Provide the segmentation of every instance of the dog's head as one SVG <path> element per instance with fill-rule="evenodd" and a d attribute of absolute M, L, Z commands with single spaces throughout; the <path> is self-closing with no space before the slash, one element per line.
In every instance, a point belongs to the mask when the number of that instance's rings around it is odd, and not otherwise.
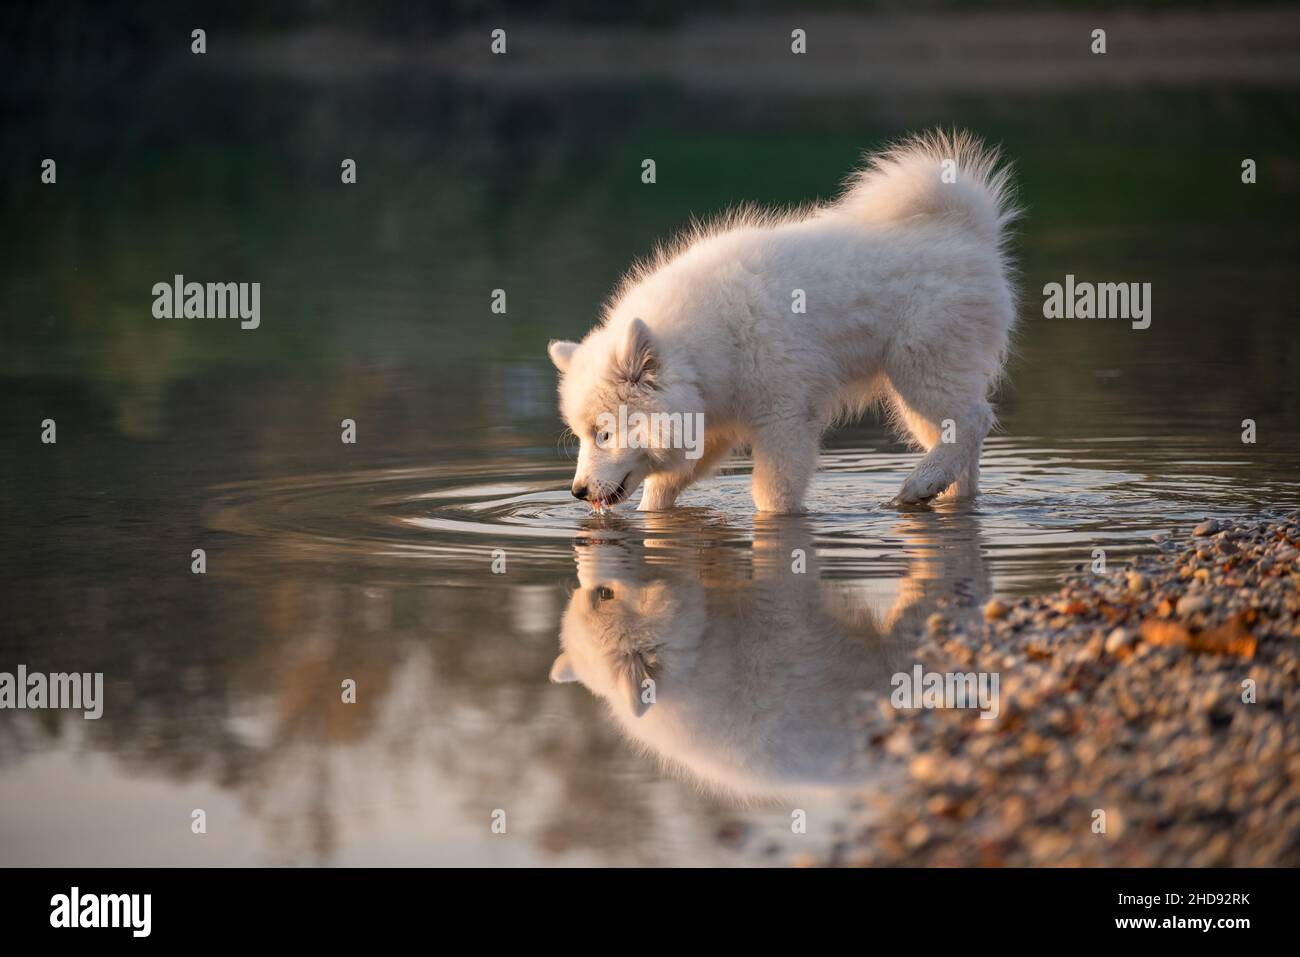
<path fill-rule="evenodd" d="M 620 717 L 638 719 L 648 711 L 647 679 L 660 682 L 660 655 L 703 630 L 702 591 L 692 579 L 673 581 L 646 563 L 643 551 L 608 545 L 584 545 L 575 548 L 579 588 L 572 594 L 561 623 L 561 652 L 554 662 L 550 675 L 554 682 L 579 681 L 595 694 L 605 699 Z"/>
<path fill-rule="evenodd" d="M 683 422 L 689 408 L 700 408 L 692 393 L 667 366 L 663 352 L 646 324 L 637 317 L 626 323 L 611 323 L 593 330 L 582 342 L 551 341 L 548 354 L 561 374 L 559 390 L 561 416 L 581 443 L 571 493 L 598 508 L 614 506 L 632 494 L 650 473 L 680 469 L 690 449 L 690 441 L 683 441 Z"/>
<path fill-rule="evenodd" d="M 645 585 L 611 580 L 575 591 L 563 618 L 561 639 L 563 650 L 553 663 L 550 675 L 553 682 L 581 681 L 589 690 L 608 701 L 615 709 L 633 717 L 641 717 L 648 708 L 644 690 L 655 666 L 656 626 L 646 610 L 672 604 L 663 582 Z"/>

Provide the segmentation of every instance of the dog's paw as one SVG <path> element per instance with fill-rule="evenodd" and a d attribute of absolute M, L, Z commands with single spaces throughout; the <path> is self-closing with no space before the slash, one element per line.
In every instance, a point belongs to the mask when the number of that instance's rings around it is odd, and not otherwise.
<path fill-rule="evenodd" d="M 927 504 L 947 489 L 952 483 L 936 477 L 913 474 L 907 480 L 893 501 L 898 505 L 920 505 Z"/>

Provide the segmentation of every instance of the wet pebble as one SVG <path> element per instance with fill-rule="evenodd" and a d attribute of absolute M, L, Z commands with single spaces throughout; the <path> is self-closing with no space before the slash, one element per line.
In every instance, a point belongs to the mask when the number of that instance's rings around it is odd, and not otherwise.
<path fill-rule="evenodd" d="M 1124 627 L 1116 627 L 1107 637 L 1105 644 L 1105 651 L 1111 655 L 1116 655 L 1121 651 L 1132 647 L 1134 640 L 1133 633 Z"/>
<path fill-rule="evenodd" d="M 1177 614 L 1181 617 L 1188 617 L 1206 612 L 1213 607 L 1213 601 L 1209 595 L 1198 593 L 1185 595 L 1178 600 L 1176 607 Z"/>
<path fill-rule="evenodd" d="M 1005 618 L 1011 608 L 1004 601 L 995 598 L 987 602 L 983 609 L 983 613 L 986 620 L 999 620 Z"/>

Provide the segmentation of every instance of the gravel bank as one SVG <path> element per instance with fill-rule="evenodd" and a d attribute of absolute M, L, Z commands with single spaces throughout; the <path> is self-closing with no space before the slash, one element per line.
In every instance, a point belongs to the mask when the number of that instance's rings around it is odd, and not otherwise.
<path fill-rule="evenodd" d="M 1300 514 L 1244 522 L 1207 520 L 1183 537 L 1158 541 L 1159 554 L 1104 574 L 1075 576 L 1056 594 L 986 605 L 983 621 L 960 623 L 934 615 L 919 657 L 928 672 L 996 672 L 1000 677 L 1000 715 L 983 721 L 976 710 L 900 710 L 885 702 L 865 717 L 867 747 L 905 769 L 903 790 L 870 799 L 872 813 L 836 848 L 831 863 L 858 865 L 954 865 L 1235 866 L 1300 865 Z"/>

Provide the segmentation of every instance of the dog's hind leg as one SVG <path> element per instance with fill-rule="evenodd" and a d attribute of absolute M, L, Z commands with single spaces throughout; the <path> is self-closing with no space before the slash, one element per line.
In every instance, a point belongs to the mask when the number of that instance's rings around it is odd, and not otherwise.
<path fill-rule="evenodd" d="M 889 393 L 888 401 L 896 431 L 904 438 L 909 438 L 921 451 L 928 452 L 940 441 L 941 433 L 939 428 L 909 406 L 896 391 L 891 389 Z"/>
<path fill-rule="evenodd" d="M 949 381 L 935 388 L 914 380 L 906 383 L 906 392 L 895 383 L 892 403 L 898 419 L 926 453 L 905 481 L 896 500 L 904 504 L 926 502 L 950 488 L 956 497 L 973 497 L 978 493 L 979 459 L 983 441 L 993 423 L 993 412 L 984 396 L 985 388 L 981 382 L 969 382 L 967 388 L 954 387 L 956 383 Z"/>
<path fill-rule="evenodd" d="M 982 439 L 981 442 L 975 445 L 964 469 L 960 473 L 956 482 L 949 491 L 954 498 L 974 498 L 979 495 L 980 475 L 980 461 L 982 449 Z M 993 414 L 990 410 L 990 422 Z"/>

